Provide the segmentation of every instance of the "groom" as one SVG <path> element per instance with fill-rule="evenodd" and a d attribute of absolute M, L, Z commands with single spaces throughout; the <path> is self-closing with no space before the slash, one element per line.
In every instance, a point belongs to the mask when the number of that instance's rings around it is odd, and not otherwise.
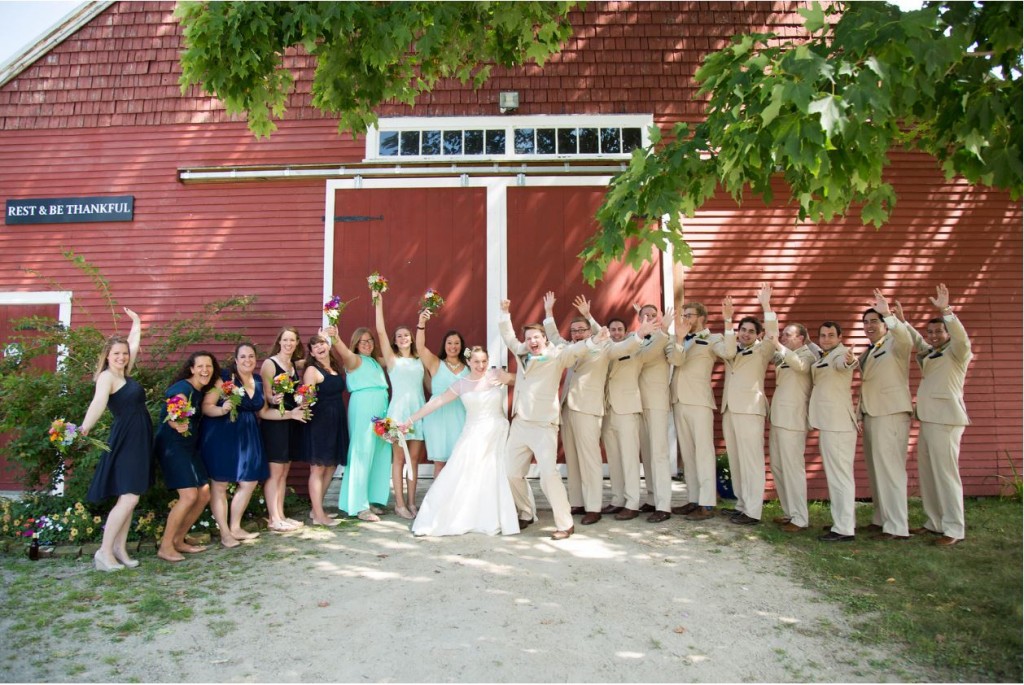
<path fill-rule="evenodd" d="M 567 539 L 574 532 L 573 521 L 565 487 L 556 465 L 560 405 L 558 391 L 562 372 L 585 355 L 588 349 L 600 349 L 609 337 L 605 327 L 593 338 L 570 345 L 551 345 L 541 324 L 529 324 L 524 327 L 524 343 L 516 338 L 509 311 L 510 300 L 502 300 L 499 321 L 499 330 L 504 343 L 518 360 L 513 399 L 512 421 L 506 449 L 506 462 L 508 477 L 518 512 L 520 528 L 524 528 L 535 520 L 535 504 L 526 479 L 532 457 L 536 458 L 540 474 L 541 489 L 551 504 L 557 531 L 550 537 L 555 540 Z"/>

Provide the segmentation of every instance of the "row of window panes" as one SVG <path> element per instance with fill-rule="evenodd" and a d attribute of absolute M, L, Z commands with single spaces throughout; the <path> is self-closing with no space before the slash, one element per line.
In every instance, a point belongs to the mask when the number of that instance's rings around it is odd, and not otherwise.
<path fill-rule="evenodd" d="M 573 155 L 629 153 L 642 146 L 641 128 L 591 128 L 513 128 L 514 155 Z M 382 131 L 379 138 L 379 153 L 380 157 L 412 156 L 506 155 L 506 129 L 492 130 L 454 130 L 450 131 L 430 130 Z"/>

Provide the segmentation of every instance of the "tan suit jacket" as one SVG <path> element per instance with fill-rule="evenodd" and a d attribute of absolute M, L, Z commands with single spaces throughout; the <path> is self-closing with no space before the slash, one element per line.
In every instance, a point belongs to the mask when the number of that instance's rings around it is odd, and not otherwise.
<path fill-rule="evenodd" d="M 619 343 L 614 343 L 605 348 L 609 363 L 606 387 L 606 412 L 618 414 L 641 414 L 643 409 L 639 384 L 639 379 L 643 363 L 639 356 L 644 341 L 632 334 Z"/>
<path fill-rule="evenodd" d="M 695 337 L 681 343 L 672 340 L 666 349 L 665 355 L 669 363 L 677 367 L 673 375 L 671 398 L 673 403 L 708 407 L 714 411 L 717 407 L 712 389 L 711 378 L 714 365 L 719 355 L 716 351 L 724 340 L 722 334 L 711 334 L 707 329 L 695 333 Z"/>
<path fill-rule="evenodd" d="M 596 347 L 587 351 L 578 361 L 568 366 L 572 372 L 571 378 L 568 373 L 565 382 L 569 385 L 564 394 L 564 402 L 571 410 L 595 416 L 604 416 L 604 393 L 609 359 L 603 347 Z M 549 341 L 556 346 L 566 347 L 573 343 L 561 338 L 552 318 L 546 318 L 543 323 Z M 590 328 L 595 332 L 601 329 L 592 319 Z"/>
<path fill-rule="evenodd" d="M 805 345 L 795 350 L 786 349 L 783 353 L 776 352 L 773 358 L 775 368 L 776 384 L 770 407 L 770 421 L 772 425 L 795 431 L 805 431 L 809 429 L 808 416 L 808 405 L 812 389 L 812 367 L 817 360 L 817 354 Z"/>
<path fill-rule="evenodd" d="M 560 420 L 560 406 L 558 393 L 559 383 L 563 370 L 573 364 L 587 352 L 590 340 L 566 346 L 560 346 L 549 343 L 543 354 L 529 359 L 527 346 L 516 338 L 509 316 L 506 314 L 499 319 L 499 332 L 505 344 L 518 360 L 513 398 L 512 414 L 525 420 L 558 425 Z"/>
<path fill-rule="evenodd" d="M 917 394 L 916 413 L 918 420 L 954 426 L 965 426 L 970 424 L 964 401 L 964 386 L 968 365 L 973 357 L 970 340 L 959 319 L 951 315 L 943 318 L 951 339 L 943 347 L 936 349 L 928 345 L 916 330 L 908 326 L 917 352 L 917 360 L 922 372 L 922 378 Z"/>
<path fill-rule="evenodd" d="M 910 355 L 913 345 L 909 327 L 892 316 L 884 318 L 890 331 L 875 345 L 871 345 L 860 357 L 861 381 L 858 414 L 875 417 L 903 413 L 911 413 L 913 409 L 909 387 L 909 373 Z"/>
<path fill-rule="evenodd" d="M 857 419 L 852 400 L 852 381 L 854 369 L 858 363 L 847 365 L 845 361 L 846 347 L 840 344 L 812 365 L 813 387 L 810 398 L 808 416 L 811 427 L 820 430 L 839 432 L 856 432 Z"/>
<path fill-rule="evenodd" d="M 669 336 L 660 330 L 656 330 L 647 338 L 641 340 L 642 346 L 638 354 L 641 364 L 641 368 L 638 381 L 643 409 L 661 410 L 670 411 L 669 388 L 669 365 L 665 358 L 665 352 L 666 346 L 669 342 Z"/>
<path fill-rule="evenodd" d="M 774 345 L 758 340 L 745 350 L 739 350 L 734 330 L 728 330 L 722 341 L 716 344 L 715 351 L 724 361 L 726 366 L 722 410 L 723 415 L 728 409 L 735 414 L 744 414 L 768 416 L 768 400 L 764 388 L 764 380 L 768 366 L 775 354 Z M 765 335 L 778 338 L 778 318 L 765 319 Z"/>

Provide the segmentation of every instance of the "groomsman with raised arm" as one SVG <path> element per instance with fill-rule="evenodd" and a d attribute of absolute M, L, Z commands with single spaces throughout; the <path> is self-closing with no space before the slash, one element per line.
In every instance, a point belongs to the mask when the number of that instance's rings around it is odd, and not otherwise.
<path fill-rule="evenodd" d="M 647 520 L 654 523 L 666 520 L 670 516 L 671 504 L 671 463 L 669 451 L 669 427 L 670 413 L 669 390 L 669 366 L 665 358 L 665 348 L 669 341 L 667 333 L 660 327 L 661 313 L 655 304 L 644 304 L 637 313 L 642 324 L 649 324 L 652 330 L 643 337 L 643 346 L 640 351 L 641 369 L 638 381 L 643 411 L 640 427 L 640 449 L 648 500 L 639 511 L 627 508 L 614 512 L 617 508 L 611 504 L 605 508 L 605 513 L 616 512 L 616 520 L 629 520 L 639 515 L 640 511 L 651 512 Z"/>
<path fill-rule="evenodd" d="M 924 338 L 910 326 L 922 377 L 917 394 L 916 415 L 921 425 L 917 444 L 920 488 L 926 519 L 923 527 L 912 529 L 911 533 L 941 535 L 934 543 L 945 547 L 957 544 L 965 538 L 965 523 L 962 484 L 958 466 L 960 443 L 966 426 L 970 423 L 964 401 L 964 385 L 968 366 L 973 356 L 970 340 L 965 329 L 950 307 L 948 289 L 944 283 L 936 287 L 936 298 L 929 298 L 942 315 L 929 320 Z M 897 301 L 896 313 L 902 321 L 902 312 Z"/>
<path fill-rule="evenodd" d="M 805 530 L 809 526 L 805 461 L 806 440 L 808 429 L 808 405 L 811 393 L 811 370 L 819 355 L 807 345 L 807 330 L 801 323 L 785 325 L 775 343 L 776 351 L 773 358 L 776 382 L 770 405 L 770 427 L 769 444 L 770 466 L 783 514 L 776 522 L 782 525 L 782 531 L 791 533 Z"/>
<path fill-rule="evenodd" d="M 559 421 L 559 384 L 563 370 L 572 365 L 593 349 L 607 340 L 607 330 L 603 329 L 591 339 L 566 346 L 556 346 L 549 342 L 540 323 L 524 326 L 524 343 L 517 340 L 511 321 L 509 300 L 501 300 L 498 330 L 505 345 L 518 359 L 512 411 L 513 418 L 506 447 L 507 473 L 519 515 L 521 529 L 536 520 L 536 506 L 526 479 L 532 457 L 537 461 L 542 490 L 552 507 L 556 529 L 551 539 L 560 540 L 568 538 L 574 531 L 573 521 L 564 484 L 556 465 Z"/>
<path fill-rule="evenodd" d="M 849 542 L 855 540 L 855 494 L 854 463 L 858 425 L 852 399 L 852 377 L 858 361 L 853 351 L 842 344 L 842 330 L 838 322 L 826 321 L 820 326 L 818 343 L 823 355 L 812 367 L 812 389 L 809 405 L 809 424 L 819 431 L 819 448 L 826 474 L 833 525 L 819 539 L 826 542 Z"/>
<path fill-rule="evenodd" d="M 712 334 L 706 325 L 707 311 L 701 302 L 689 302 L 676 314 L 674 339 L 666 349 L 666 360 L 675 367 L 672 379 L 671 399 L 677 437 L 683 462 L 683 473 L 686 484 L 687 504 L 672 509 L 672 513 L 685 515 L 688 520 L 703 520 L 713 517 L 717 500 L 714 437 L 714 414 L 716 407 L 711 381 L 713 367 L 718 357 L 714 350 L 723 339 L 720 334 Z"/>
<path fill-rule="evenodd" d="M 639 377 L 642 365 L 639 355 L 644 339 L 654 328 L 654 322 L 642 321 L 635 334 L 627 336 L 625 321 L 615 318 L 609 321 L 607 326 L 612 343 L 606 348 L 609 364 L 605 392 L 605 413 L 601 431 L 607 457 L 612 497 L 610 506 L 621 507 L 620 511 L 636 511 L 640 498 L 640 425 L 643 411 L 639 387 Z M 653 518 L 662 512 L 656 512 L 649 517 L 649 521 L 666 520 L 670 515 L 657 519 Z"/>
<path fill-rule="evenodd" d="M 603 395 L 609 360 L 601 349 L 593 349 L 567 369 L 560 394 L 561 412 L 561 440 L 566 463 L 568 496 L 572 513 L 583 513 L 582 525 L 590 525 L 602 519 L 600 512 L 603 493 L 603 471 L 600 443 L 601 421 L 604 411 Z M 580 314 L 570 322 L 571 343 L 583 342 L 601 329 L 591 316 L 589 303 L 583 296 L 577 296 L 573 303 Z M 555 296 L 551 290 L 544 295 L 545 318 L 543 324 L 548 340 L 556 346 L 571 344 L 559 335 L 553 315 Z"/>
<path fill-rule="evenodd" d="M 762 512 L 766 481 L 764 432 L 768 406 L 764 385 L 765 374 L 775 352 L 774 342 L 761 341 L 760 336 L 765 331 L 760 320 L 750 315 L 741 319 L 737 331 L 733 330 L 731 321 L 733 310 L 732 298 L 728 295 L 723 303 L 723 315 L 725 322 L 724 340 L 716 345 L 716 351 L 725 363 L 725 382 L 722 398 L 723 429 L 734 491 L 737 497 L 736 510 L 729 521 L 741 525 L 754 525 L 760 522 Z M 756 295 L 762 307 L 768 337 L 773 340 L 778 337 L 778 321 L 770 306 L 771 286 L 763 284 Z"/>
<path fill-rule="evenodd" d="M 877 288 L 874 292 L 875 306 L 866 310 L 862 318 L 865 332 L 871 343 L 859 358 L 862 379 L 858 412 L 863 422 L 863 446 L 874 506 L 872 523 L 868 530 L 876 530 L 875 539 L 909 540 L 907 500 L 907 476 L 906 465 L 908 450 L 910 422 L 913 409 L 909 387 L 909 361 L 913 343 L 909 328 L 893 316 L 886 299 Z"/>

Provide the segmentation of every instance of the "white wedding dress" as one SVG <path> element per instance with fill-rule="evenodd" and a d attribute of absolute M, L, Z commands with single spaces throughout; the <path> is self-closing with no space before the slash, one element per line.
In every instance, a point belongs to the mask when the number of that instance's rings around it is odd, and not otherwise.
<path fill-rule="evenodd" d="M 494 387 L 492 373 L 476 381 L 462 377 L 451 386 L 466 407 L 466 418 L 464 427 L 453 449 L 451 457 L 426 494 L 411 528 L 415 536 L 446 536 L 477 532 L 490 535 L 519 533 L 518 516 L 506 474 L 504 454 L 509 427 L 504 408 L 502 387 Z"/>

